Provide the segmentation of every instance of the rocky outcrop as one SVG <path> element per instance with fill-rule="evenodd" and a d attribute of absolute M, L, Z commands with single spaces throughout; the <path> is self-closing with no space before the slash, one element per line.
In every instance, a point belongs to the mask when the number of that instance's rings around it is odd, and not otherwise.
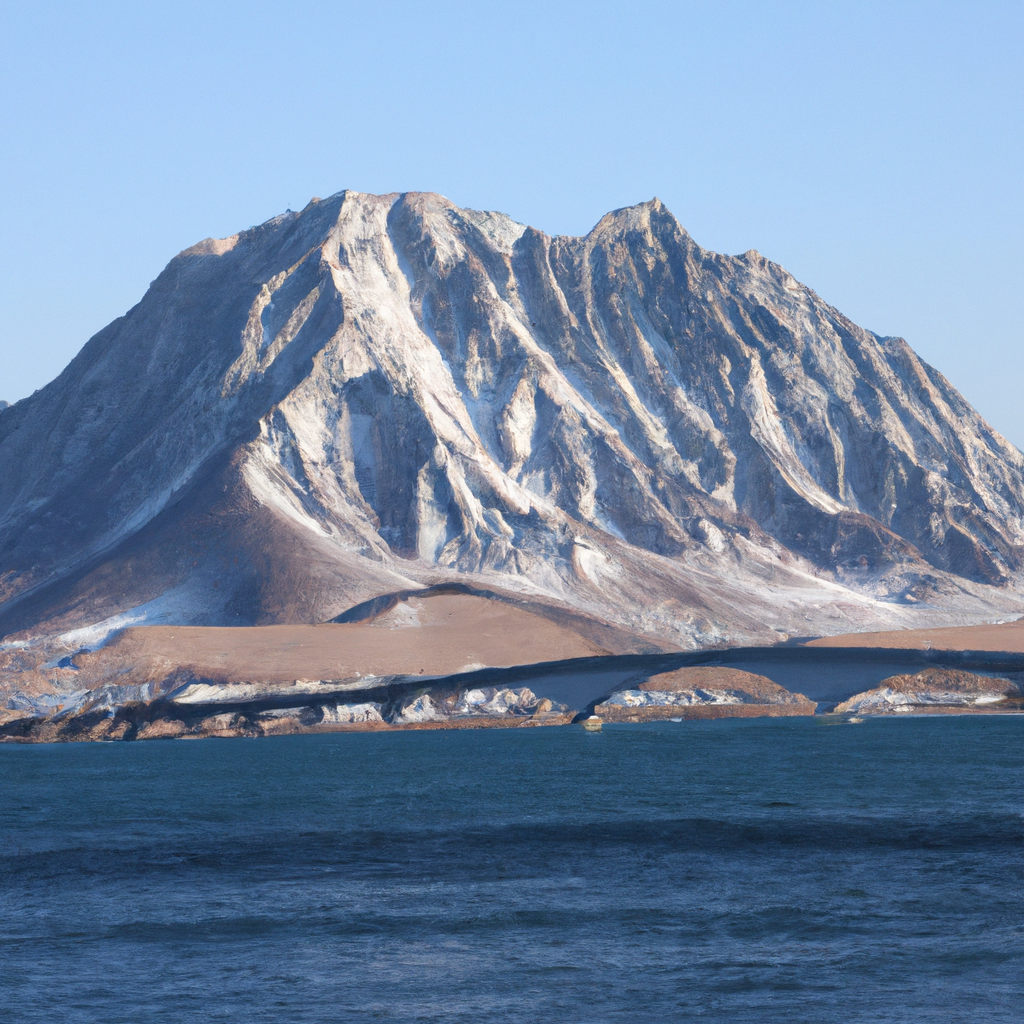
<path fill-rule="evenodd" d="M 637 722 L 669 719 L 813 715 L 817 705 L 801 694 L 789 691 L 763 676 L 741 670 L 724 667 L 687 667 L 645 678 L 641 677 L 627 681 L 623 689 L 617 690 L 594 707 L 594 713 L 604 721 Z"/>
<path fill-rule="evenodd" d="M 862 715 L 921 713 L 941 711 L 976 711 L 985 710 L 1024 711 L 1024 684 L 1006 678 L 985 676 L 951 669 L 930 668 L 913 675 L 897 675 L 884 680 L 879 687 L 858 694 L 836 706 L 835 712 Z"/>
<path fill-rule="evenodd" d="M 569 709 L 550 700 L 538 698 L 528 687 L 510 688 L 482 687 L 442 694 L 428 692 L 411 697 L 396 708 L 391 719 L 395 724 L 405 724 L 468 718 L 508 720 L 517 717 L 568 713 Z"/>
<path fill-rule="evenodd" d="M 323 622 L 378 596 L 451 581 L 510 590 L 683 648 L 863 629 L 975 621 L 1024 610 L 1014 584 L 1024 542 L 1024 459 L 900 339 L 879 337 L 856 326 L 780 267 L 752 251 L 732 258 L 702 250 L 658 200 L 610 213 L 584 238 L 550 237 L 499 214 L 463 210 L 432 193 L 376 196 L 344 192 L 226 239 L 202 242 L 174 258 L 137 306 L 94 336 L 56 381 L 0 414 L 0 634 L 9 637 L 0 655 L 22 656 L 9 643 L 90 631 L 66 642 L 66 655 L 136 623 L 234 625 Z"/>
<path fill-rule="evenodd" d="M 529 688 L 480 687 L 460 690 L 426 688 L 418 692 L 405 692 L 392 699 L 337 701 L 323 703 L 312 702 L 303 706 L 268 707 L 266 694 L 212 694 L 221 699 L 211 704 L 190 700 L 187 690 L 169 694 L 158 700 L 139 700 L 140 694 L 121 694 L 117 704 L 94 699 L 73 703 L 46 716 L 30 710 L 0 712 L 0 741 L 33 742 L 114 741 L 161 739 L 252 737 L 304 733 L 398 729 L 479 728 L 564 725 L 570 722 L 575 712 L 548 699 L 538 698 Z M 236 706 L 227 710 L 216 707 L 232 700 Z M 251 706 L 239 709 L 239 697 Z"/>

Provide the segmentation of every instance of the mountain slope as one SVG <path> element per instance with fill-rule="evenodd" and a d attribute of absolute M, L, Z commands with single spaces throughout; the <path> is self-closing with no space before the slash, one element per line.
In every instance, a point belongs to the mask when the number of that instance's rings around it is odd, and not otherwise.
<path fill-rule="evenodd" d="M 374 196 L 345 192 L 225 240 L 207 240 L 175 257 L 137 306 L 95 336 L 54 383 L 0 413 L 0 634 L 144 621 L 232 624 L 324 621 L 377 594 L 465 578 L 546 595 L 571 607 L 682 644 L 985 618 L 1024 608 L 1013 582 L 1024 550 L 1024 459 L 900 339 L 883 339 L 859 328 L 756 252 L 729 258 L 702 250 L 657 200 L 607 215 L 586 238 L 551 238 L 500 215 L 461 210 L 435 194 Z"/>

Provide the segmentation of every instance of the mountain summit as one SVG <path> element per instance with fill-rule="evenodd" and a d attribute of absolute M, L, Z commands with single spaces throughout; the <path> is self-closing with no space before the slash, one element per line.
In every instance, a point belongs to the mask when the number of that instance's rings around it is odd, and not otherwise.
<path fill-rule="evenodd" d="M 658 199 L 606 215 L 586 237 L 550 237 L 500 214 L 463 210 L 434 193 L 375 196 L 345 191 L 226 239 L 203 241 L 174 258 L 137 306 L 93 337 L 57 380 L 32 396 L 0 411 L 0 635 L 111 628 L 131 622 L 230 624 L 324 621 L 380 594 L 457 581 L 529 594 L 681 646 L 982 618 L 1024 610 L 1015 582 L 1024 551 L 1024 456 L 989 427 L 948 382 L 901 341 L 862 330 L 758 252 L 728 257 L 701 249 Z"/>

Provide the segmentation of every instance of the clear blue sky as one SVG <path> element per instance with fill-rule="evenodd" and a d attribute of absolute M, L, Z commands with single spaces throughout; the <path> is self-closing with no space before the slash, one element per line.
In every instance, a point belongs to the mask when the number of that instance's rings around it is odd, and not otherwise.
<path fill-rule="evenodd" d="M 225 235 L 346 187 L 365 191 L 436 190 L 463 206 L 500 210 L 551 233 L 584 233 L 608 210 L 659 196 L 703 246 L 730 253 L 758 248 L 860 324 L 883 334 L 899 334 L 950 378 L 998 429 L 1024 446 L 1021 249 L 1024 221 L 1024 3 L 990 2 L 620 2 L 263 2 L 0 2 L 0 176 L 5 204 L 0 229 L 0 399 L 17 400 L 54 377 L 92 334 L 136 302 L 172 255 L 203 237 Z"/>

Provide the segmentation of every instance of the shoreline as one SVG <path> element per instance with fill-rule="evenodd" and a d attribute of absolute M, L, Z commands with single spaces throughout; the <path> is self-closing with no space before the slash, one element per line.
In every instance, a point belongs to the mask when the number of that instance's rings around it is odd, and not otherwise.
<path fill-rule="evenodd" d="M 175 740 L 236 739 L 261 739 L 285 736 L 357 733 L 430 732 L 563 727 L 580 724 L 581 714 L 567 713 L 536 716 L 477 716 L 417 722 L 364 721 L 305 725 L 292 721 L 269 728 L 251 722 L 226 724 L 222 727 L 202 727 L 202 721 L 180 728 L 159 728 L 166 720 L 156 720 L 155 729 L 137 730 L 130 736 L 128 728 L 118 728 L 125 723 L 107 719 L 113 727 L 98 733 L 94 728 L 68 734 L 55 728 L 31 729 L 32 725 L 57 725 L 46 719 L 17 720 L 31 731 L 0 734 L 0 744 L 25 745 L 87 743 L 145 742 Z M 919 719 L 941 717 L 1024 717 L 1024 709 L 975 708 L 948 706 L 914 706 L 913 710 L 869 713 L 842 712 L 798 713 L 770 706 L 736 705 L 716 706 L 672 708 L 672 714 L 602 717 L 602 724 L 609 726 L 628 726 L 667 723 L 680 724 L 711 721 L 791 718 L 824 722 L 862 724 L 868 720 Z"/>
<path fill-rule="evenodd" d="M 151 684 L 107 685 L 74 693 L 77 704 L 42 707 L 23 704 L 0 711 L 0 743 L 129 742 L 153 739 L 241 738 L 322 733 L 543 727 L 568 724 L 595 713 L 608 725 L 744 717 L 886 718 L 946 715 L 1010 715 L 1024 713 L 1024 651 L 1002 651 L 780 646 L 577 658 L 497 668 L 475 667 L 443 677 L 377 676 L 348 680 L 234 681 L 229 678 L 201 677 L 181 669 Z M 680 691 L 679 699 L 664 699 L 663 691 Z M 836 708 L 864 699 L 868 706 Z"/>

